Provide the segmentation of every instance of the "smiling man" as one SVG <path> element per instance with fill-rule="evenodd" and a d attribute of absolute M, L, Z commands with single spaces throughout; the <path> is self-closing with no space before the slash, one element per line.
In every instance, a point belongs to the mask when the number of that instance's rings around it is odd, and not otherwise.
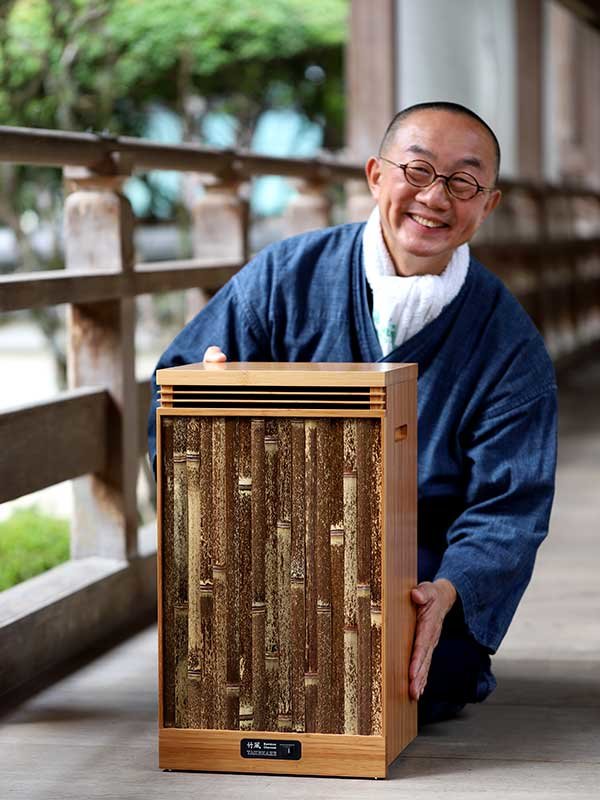
<path fill-rule="evenodd" d="M 489 661 L 505 634 L 532 573 L 537 548 L 546 535 L 553 496 L 556 449 L 556 389 L 553 368 L 539 334 L 521 307 L 498 279 L 470 256 L 468 241 L 501 200 L 495 185 L 501 155 L 496 137 L 486 123 L 468 109 L 452 103 L 428 103 L 402 110 L 388 126 L 378 155 L 366 163 L 367 180 L 377 204 L 366 224 L 343 225 L 294 237 L 266 248 L 232 279 L 182 331 L 161 358 L 157 368 L 205 360 L 361 362 L 419 362 L 419 583 L 411 593 L 417 609 L 417 625 L 409 674 L 409 692 L 419 703 L 420 724 L 453 716 L 468 703 L 483 701 L 496 686 Z M 154 407 L 150 415 L 150 455 L 155 456 Z"/>

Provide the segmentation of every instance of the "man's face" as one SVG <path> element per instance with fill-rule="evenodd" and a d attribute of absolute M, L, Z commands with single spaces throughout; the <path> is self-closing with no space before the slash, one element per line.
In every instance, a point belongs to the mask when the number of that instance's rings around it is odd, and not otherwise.
<path fill-rule="evenodd" d="M 460 200 L 449 195 L 442 180 L 438 179 L 430 186 L 423 188 L 416 187 L 407 182 L 401 169 L 379 159 L 370 158 L 366 167 L 369 186 L 379 208 L 383 235 L 399 275 L 441 274 L 457 247 L 471 239 L 477 229 L 499 202 L 501 192 L 481 192 L 469 200 Z M 495 155 L 493 143 L 484 128 L 467 116 L 439 110 L 429 109 L 413 113 L 400 126 L 393 141 L 382 155 L 399 164 L 418 159 L 429 161 L 438 173 L 448 176 L 457 171 L 470 172 L 482 186 L 493 186 L 495 174 Z"/>

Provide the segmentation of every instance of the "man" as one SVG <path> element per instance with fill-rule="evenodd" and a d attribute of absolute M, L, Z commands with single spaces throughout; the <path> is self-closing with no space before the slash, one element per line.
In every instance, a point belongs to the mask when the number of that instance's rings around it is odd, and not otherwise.
<path fill-rule="evenodd" d="M 429 103 L 410 107 L 396 115 L 385 134 L 378 157 L 369 158 L 365 171 L 376 206 L 368 222 L 308 233 L 270 246 L 239 272 L 183 330 L 162 357 L 157 368 L 202 360 L 419 362 L 419 584 L 411 593 L 417 609 L 417 625 L 409 673 L 410 696 L 419 700 L 420 724 L 453 716 L 467 703 L 484 700 L 496 686 L 488 656 L 498 648 L 531 576 L 537 548 L 546 535 L 553 495 L 556 451 L 556 389 L 553 368 L 540 337 L 528 317 L 500 281 L 470 256 L 467 243 L 500 200 L 500 193 L 495 187 L 501 153 L 495 136 L 485 122 L 467 108 L 452 103 Z M 154 456 L 154 409 L 150 418 L 150 453 Z"/>

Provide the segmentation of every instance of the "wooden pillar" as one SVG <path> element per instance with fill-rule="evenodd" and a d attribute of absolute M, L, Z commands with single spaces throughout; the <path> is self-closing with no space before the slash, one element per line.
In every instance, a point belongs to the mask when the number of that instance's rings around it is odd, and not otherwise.
<path fill-rule="evenodd" d="M 517 66 L 517 110 L 518 172 L 522 179 L 541 180 L 543 175 L 543 118 L 542 83 L 543 29 L 544 7 L 543 0 L 526 0 L 515 4 L 516 22 Z"/>
<path fill-rule="evenodd" d="M 249 258 L 248 235 L 248 222 L 249 216 L 248 201 L 240 196 L 240 181 L 226 180 L 206 184 L 204 193 L 196 201 L 191 210 L 192 253 L 194 258 L 212 260 L 222 258 L 239 259 L 240 263 L 245 263 Z M 190 319 L 204 307 L 210 298 L 210 294 L 201 289 L 191 289 L 186 292 L 186 320 Z"/>
<path fill-rule="evenodd" d="M 293 196 L 286 208 L 284 215 L 284 226 L 285 236 L 291 236 L 311 230 L 321 229 L 330 225 L 330 211 L 331 205 L 326 193 L 326 186 L 321 182 L 299 181 L 297 194 Z"/>
<path fill-rule="evenodd" d="M 347 119 L 346 128 L 348 155 L 353 160 L 365 160 L 372 154 L 376 153 L 385 130 L 396 110 L 397 65 L 396 60 L 396 25 L 395 0 L 352 0 L 350 6 L 349 35 L 346 53 Z"/>
<path fill-rule="evenodd" d="M 73 559 L 94 555 L 122 559 L 134 556 L 137 550 L 137 512 L 136 489 L 139 453 L 134 341 L 135 323 L 135 300 L 132 296 L 117 299 L 70 306 L 68 317 L 68 378 L 70 387 L 100 386 L 106 389 L 108 396 L 108 437 L 106 443 L 106 467 L 102 472 L 74 480 L 74 511 L 71 536 L 71 552 Z M 130 276 L 134 268 L 133 215 L 129 202 L 120 192 L 125 175 L 100 176 L 77 168 L 65 168 L 66 186 L 71 192 L 66 199 L 64 211 L 65 259 L 67 269 L 80 271 L 107 269 Z"/>

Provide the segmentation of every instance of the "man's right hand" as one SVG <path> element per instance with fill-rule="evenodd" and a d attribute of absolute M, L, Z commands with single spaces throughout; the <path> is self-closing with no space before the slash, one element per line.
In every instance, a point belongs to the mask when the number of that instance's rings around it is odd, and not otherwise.
<path fill-rule="evenodd" d="M 203 363 L 216 363 L 223 362 L 227 361 L 227 357 L 221 350 L 218 346 L 209 346 L 205 352 L 203 359 Z"/>

